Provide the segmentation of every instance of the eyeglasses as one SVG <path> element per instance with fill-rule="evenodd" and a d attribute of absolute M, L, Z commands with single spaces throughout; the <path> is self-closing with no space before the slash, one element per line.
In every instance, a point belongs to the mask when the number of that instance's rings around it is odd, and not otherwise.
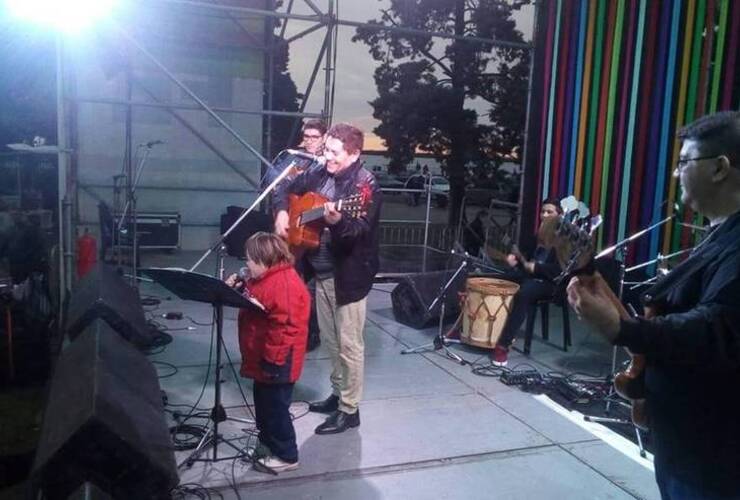
<path fill-rule="evenodd" d="M 682 172 L 686 168 L 690 162 L 694 161 L 698 161 L 717 158 L 716 154 L 711 156 L 707 156 L 692 158 L 684 158 L 680 159 L 676 162 L 675 171 L 678 173 Z"/>
<path fill-rule="evenodd" d="M 317 140 L 319 139 L 323 136 L 322 135 L 306 134 L 304 132 L 303 137 L 305 139 Z"/>

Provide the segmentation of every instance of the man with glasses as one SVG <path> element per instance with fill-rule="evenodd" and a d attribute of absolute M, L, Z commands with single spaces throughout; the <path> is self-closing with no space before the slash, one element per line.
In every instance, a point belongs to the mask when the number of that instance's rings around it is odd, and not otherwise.
<path fill-rule="evenodd" d="M 310 119 L 305 122 L 302 128 L 302 141 L 300 145 L 300 148 L 309 153 L 317 156 L 321 156 L 323 152 L 324 138 L 327 128 L 323 121 L 316 119 Z"/>
<path fill-rule="evenodd" d="M 709 219 L 712 231 L 694 250 L 691 256 L 647 292 L 643 298 L 654 314 L 652 318 L 623 319 L 608 299 L 599 281 L 581 277 L 573 278 L 568 287 L 569 302 L 579 315 L 594 325 L 608 340 L 646 358 L 645 381 L 647 413 L 654 447 L 656 480 L 664 499 L 703 499 L 740 498 L 740 426 L 737 421 L 740 410 L 740 256 L 740 112 L 722 112 L 701 118 L 677 132 L 682 145 L 674 174 L 679 178 L 684 204 Z"/>

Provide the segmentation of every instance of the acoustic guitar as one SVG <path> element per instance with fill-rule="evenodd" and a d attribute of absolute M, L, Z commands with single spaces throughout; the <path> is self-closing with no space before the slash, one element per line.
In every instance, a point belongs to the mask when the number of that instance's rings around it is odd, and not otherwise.
<path fill-rule="evenodd" d="M 590 218 L 578 217 L 578 214 L 572 213 L 543 222 L 543 238 L 553 246 L 563 271 L 556 279 L 556 283 L 560 283 L 566 278 L 577 274 L 587 287 L 601 292 L 614 305 L 622 319 L 629 319 L 630 315 L 620 300 L 595 268 L 593 235 L 601 223 L 601 217 L 597 216 Z M 614 386 L 617 393 L 631 402 L 631 417 L 637 427 L 647 430 L 648 424 L 646 408 L 644 378 L 645 356 L 630 353 L 631 359 L 628 368 L 614 376 Z M 648 315 L 653 312 L 646 310 Z"/>
<path fill-rule="evenodd" d="M 302 250 L 318 248 L 320 240 L 321 232 L 325 226 L 324 219 L 324 204 L 330 200 L 316 192 L 309 192 L 302 195 L 290 194 L 289 199 L 289 224 L 287 238 L 287 242 L 294 253 Z M 349 217 L 358 217 L 367 213 L 367 202 L 362 194 L 356 194 L 336 201 L 336 210 Z"/>

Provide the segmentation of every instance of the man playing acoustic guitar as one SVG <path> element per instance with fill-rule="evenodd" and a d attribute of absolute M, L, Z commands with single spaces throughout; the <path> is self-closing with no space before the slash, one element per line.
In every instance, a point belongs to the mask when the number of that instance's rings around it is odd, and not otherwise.
<path fill-rule="evenodd" d="M 740 385 L 740 112 L 723 112 L 703 117 L 678 132 L 682 147 L 674 173 L 680 180 L 683 203 L 709 219 L 712 231 L 694 250 L 691 256 L 647 292 L 644 298 L 655 314 L 652 318 L 626 319 L 610 299 L 604 283 L 599 278 L 573 277 L 568 287 L 569 302 L 577 313 L 614 344 L 627 347 L 633 355 L 645 355 L 644 392 L 648 424 L 651 428 L 654 446 L 656 480 L 664 499 L 703 499 L 740 498 L 740 399 L 738 389 Z"/>
<path fill-rule="evenodd" d="M 333 368 L 330 378 L 333 392 L 326 400 L 310 404 L 309 411 L 329 413 L 329 418 L 315 429 L 317 434 L 339 433 L 360 425 L 359 406 L 363 388 L 364 346 L 363 332 L 366 312 L 366 301 L 379 265 L 379 242 L 378 225 L 381 202 L 381 191 L 373 175 L 363 167 L 359 159 L 363 145 L 363 132 L 348 124 L 338 123 L 327 131 L 324 147 L 325 165 L 316 165 L 279 188 L 274 199 L 275 230 L 278 235 L 287 238 L 291 218 L 288 212 L 290 195 L 302 195 L 313 192 L 329 200 L 323 207 L 323 220 L 326 226 L 321 230 L 318 248 L 304 252 L 299 262 L 306 280 L 315 275 L 317 309 L 322 343 L 329 351 Z M 360 197 L 362 210 L 354 214 L 342 212 L 338 200 Z"/>

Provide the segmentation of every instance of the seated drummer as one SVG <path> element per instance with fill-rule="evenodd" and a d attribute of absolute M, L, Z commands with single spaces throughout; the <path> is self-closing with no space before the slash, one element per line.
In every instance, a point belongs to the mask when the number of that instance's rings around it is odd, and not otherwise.
<path fill-rule="evenodd" d="M 538 243 L 530 261 L 521 255 L 509 254 L 506 259 L 508 265 L 513 268 L 512 278 L 520 283 L 520 288 L 514 296 L 511 309 L 506 323 L 491 356 L 493 364 L 497 366 L 506 366 L 508 362 L 508 351 L 526 317 L 528 310 L 540 300 L 548 299 L 552 297 L 555 290 L 554 280 L 561 272 L 554 250 L 543 245 L 538 231 Z M 562 212 L 559 202 L 553 198 L 548 198 L 543 201 L 540 214 L 541 223 L 550 218 L 559 216 Z"/>

